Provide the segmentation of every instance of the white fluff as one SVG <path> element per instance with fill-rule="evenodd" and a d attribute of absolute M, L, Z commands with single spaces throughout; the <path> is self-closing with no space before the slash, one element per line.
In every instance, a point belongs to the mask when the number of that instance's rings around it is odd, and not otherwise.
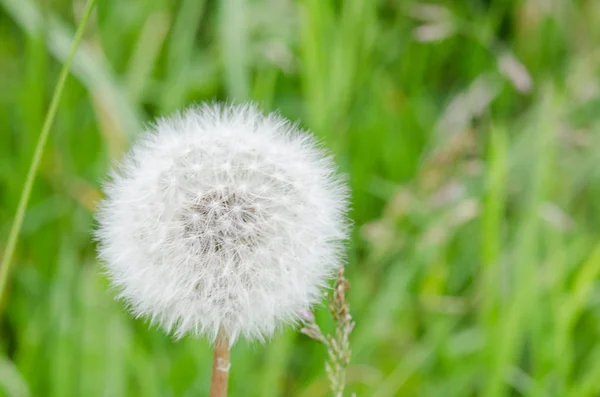
<path fill-rule="evenodd" d="M 110 278 L 135 315 L 147 317 L 178 337 L 188 334 L 203 335 L 214 342 L 220 330 L 226 332 L 232 345 L 241 334 L 250 339 L 264 340 L 283 324 L 295 321 L 303 311 L 320 299 L 320 289 L 341 264 L 344 241 L 347 237 L 348 189 L 336 173 L 334 162 L 318 146 L 313 136 L 277 115 L 264 115 L 251 105 L 235 106 L 213 104 L 193 108 L 171 117 L 159 119 L 126 156 L 106 186 L 106 199 L 101 203 L 98 217 L 99 256 L 104 260 Z"/>

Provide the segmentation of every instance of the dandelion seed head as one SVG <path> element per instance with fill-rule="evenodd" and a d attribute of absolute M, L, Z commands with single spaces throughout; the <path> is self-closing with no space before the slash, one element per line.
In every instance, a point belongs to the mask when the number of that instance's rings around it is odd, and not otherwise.
<path fill-rule="evenodd" d="M 299 320 L 304 311 L 321 298 L 321 289 L 340 266 L 343 258 L 343 244 L 347 237 L 348 191 L 332 160 L 319 146 L 311 135 L 277 115 L 265 115 L 251 105 L 235 106 L 213 104 L 195 107 L 171 117 L 159 119 L 131 150 L 115 170 L 105 188 L 106 196 L 97 215 L 98 223 L 99 256 L 104 261 L 109 277 L 136 316 L 145 317 L 178 337 L 188 334 L 203 335 L 213 342 L 220 331 L 226 332 L 231 344 L 240 336 L 261 340 L 270 337 L 279 326 Z"/>

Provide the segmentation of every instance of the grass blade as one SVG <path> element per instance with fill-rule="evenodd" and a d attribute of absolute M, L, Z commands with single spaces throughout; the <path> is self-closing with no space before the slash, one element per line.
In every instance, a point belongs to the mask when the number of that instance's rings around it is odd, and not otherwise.
<path fill-rule="evenodd" d="M 77 30 L 69 56 L 63 66 L 40 134 L 21 195 L 15 218 L 11 227 L 8 240 L 0 266 L 0 300 L 4 296 L 4 292 L 9 276 L 12 257 L 21 228 L 34 181 L 49 134 L 52 125 L 55 117 L 66 80 L 69 74 L 70 67 L 88 21 L 94 6 L 95 0 L 89 0 L 84 11 L 81 21 Z"/>

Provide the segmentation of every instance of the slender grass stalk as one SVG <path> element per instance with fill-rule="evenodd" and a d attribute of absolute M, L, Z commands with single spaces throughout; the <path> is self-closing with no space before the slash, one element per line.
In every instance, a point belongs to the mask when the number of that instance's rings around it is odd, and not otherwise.
<path fill-rule="evenodd" d="M 355 324 L 350 313 L 348 304 L 346 298 L 346 294 L 349 288 L 349 284 L 344 275 L 344 269 L 342 266 L 339 270 L 334 292 L 328 297 L 329 303 L 329 309 L 336 324 L 336 329 L 335 334 L 324 335 L 319 326 L 316 322 L 312 313 L 307 313 L 305 326 L 301 330 L 302 333 L 315 340 L 324 344 L 327 348 L 329 359 L 326 365 L 326 372 L 330 382 L 331 391 L 335 397 L 343 397 L 346 384 L 346 369 L 350 361 L 351 351 L 349 338 Z"/>
<path fill-rule="evenodd" d="M 228 380 L 230 365 L 230 346 L 228 338 L 222 333 L 215 343 L 212 368 L 212 373 L 210 393 L 210 397 L 226 397 L 228 389 Z"/>
<path fill-rule="evenodd" d="M 58 82 L 55 88 L 47 114 L 39 137 L 36 146 L 20 198 L 16 214 L 10 230 L 8 241 L 4 252 L 0 266 L 0 301 L 4 295 L 11 267 L 11 261 L 19 234 L 21 230 L 24 217 L 31 193 L 32 188 L 45 146 L 55 117 L 66 80 L 68 76 L 72 62 L 95 3 L 95 0 L 88 0 L 84 13 L 75 35 L 69 55 L 61 70 Z"/>

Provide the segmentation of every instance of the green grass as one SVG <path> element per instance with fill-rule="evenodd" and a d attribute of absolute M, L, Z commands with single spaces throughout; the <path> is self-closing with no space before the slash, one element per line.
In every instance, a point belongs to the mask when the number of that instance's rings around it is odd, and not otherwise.
<path fill-rule="evenodd" d="M 561 396 L 573 397 L 596 396 L 600 388 L 600 149 L 600 5 L 596 0 L 519 1 L 487 0 L 443 1 L 446 11 L 422 7 L 423 2 L 386 0 L 181 0 L 101 0 L 73 60 L 28 205 L 12 262 L 13 266 L 0 309 L 0 396 L 190 396 L 207 395 L 212 352 L 205 341 L 187 338 L 177 343 L 141 320 L 133 320 L 113 297 L 96 259 L 90 232 L 101 182 L 112 159 L 118 158 L 147 121 L 198 100 L 257 100 L 265 110 L 277 110 L 315 132 L 335 154 L 352 187 L 355 228 L 349 252 L 350 305 L 357 325 L 352 337 L 353 357 L 348 373 L 349 390 L 361 396 Z M 6 254 L 8 238 L 52 95 L 84 11 L 84 1 L 0 0 L 0 254 Z M 326 396 L 325 349 L 293 330 L 286 330 L 265 346 L 240 342 L 232 352 L 231 394 L 235 396 Z M 316 316 L 325 327 L 331 324 L 323 307 Z M 432 34 L 446 36 L 424 42 Z"/>

